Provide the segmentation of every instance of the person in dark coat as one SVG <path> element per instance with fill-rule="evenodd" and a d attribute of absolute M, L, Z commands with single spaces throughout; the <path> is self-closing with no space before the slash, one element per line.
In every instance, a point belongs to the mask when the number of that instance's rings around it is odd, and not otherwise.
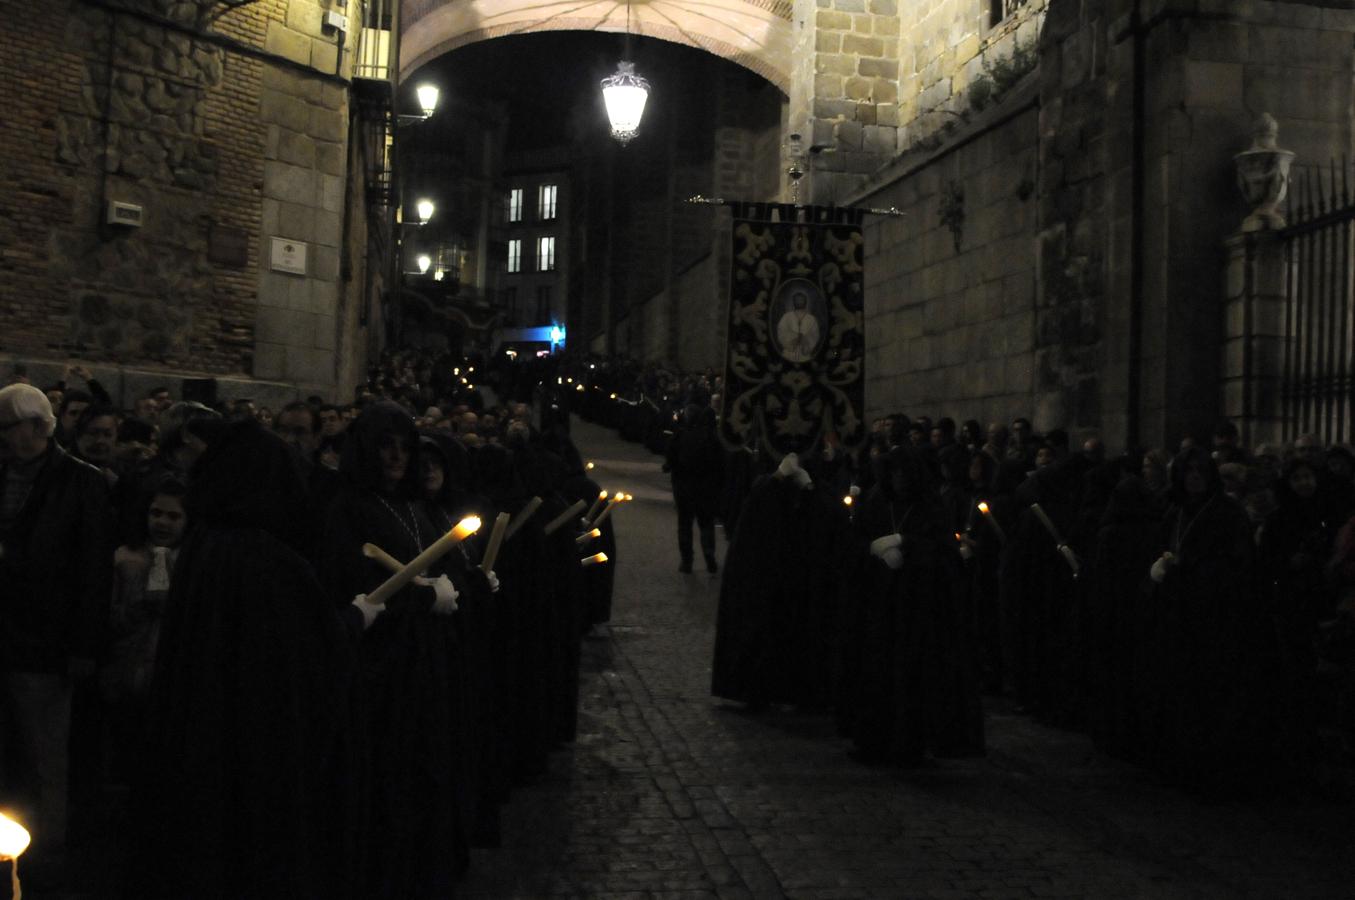
<path fill-rule="evenodd" d="M 1110 755 L 1135 761 L 1142 761 L 1146 689 L 1152 683 L 1153 657 L 1158 651 L 1150 631 L 1152 595 L 1148 572 L 1157 555 L 1163 508 L 1145 481 L 1135 473 L 1116 484 L 1103 516 L 1091 562 L 1087 609 L 1087 664 L 1086 669 L 1088 729 L 1097 746 Z"/>
<path fill-rule="evenodd" d="M 1343 499 L 1334 492 L 1322 492 L 1320 485 L 1326 477 L 1308 458 L 1296 457 L 1288 462 L 1274 488 L 1276 507 L 1266 518 L 1260 534 L 1259 561 L 1264 581 L 1264 598 L 1278 635 L 1280 689 L 1285 699 L 1280 709 L 1283 715 L 1283 741 L 1286 752 L 1301 767 L 1310 767 L 1313 761 L 1318 685 L 1316 644 L 1320 623 L 1332 617 L 1335 610 L 1335 594 L 1325 572 L 1339 529 L 1345 518 Z"/>
<path fill-rule="evenodd" d="M 453 613 L 461 590 L 451 579 L 463 577 L 448 554 L 419 581 L 397 593 L 363 637 L 362 658 L 372 767 L 372 840 L 366 892 L 370 898 L 444 897 L 469 860 L 469 827 L 462 814 L 469 806 L 454 761 L 459 729 L 465 727 L 463 685 L 458 676 L 459 635 Z M 338 609 L 377 588 L 391 574 L 361 552 L 369 542 L 406 564 L 445 532 L 432 521 L 424 503 L 419 438 L 408 412 L 385 400 L 365 408 L 346 433 L 341 464 L 342 483 L 329 507 L 322 547 L 322 569 L 327 594 Z M 477 568 L 463 576 L 488 581 Z"/>
<path fill-rule="evenodd" d="M 74 458 L 54 442 L 55 417 L 45 393 L 30 385 L 16 384 L 0 389 L 0 622 L 0 703 L 18 741 L 8 752 L 8 781 L 20 763 L 30 769 L 27 785 L 33 787 L 36 816 L 32 818 L 35 855 L 58 859 L 65 847 L 73 683 L 93 674 L 102 642 L 110 600 L 115 527 L 105 479 L 97 469 Z M 5 784 L 5 795 L 14 798 L 16 783 Z"/>
<path fill-rule="evenodd" d="M 983 728 L 977 675 L 967 634 L 964 612 L 956 601 L 959 557 L 956 542 L 935 488 L 929 482 L 925 462 L 915 448 L 901 444 L 888 452 L 880 479 L 855 514 L 854 530 L 859 566 L 849 589 L 855 601 L 844 649 L 849 657 L 839 720 L 865 760 L 912 765 L 922 764 L 929 753 L 943 758 L 983 753 Z"/>
<path fill-rule="evenodd" d="M 129 896 L 152 898 L 348 897 L 354 874 L 343 848 L 353 843 L 360 802 L 353 794 L 358 768 L 342 749 L 354 725 L 348 717 L 352 643 L 343 616 L 326 600 L 318 579 L 300 551 L 308 541 L 295 525 L 304 490 L 282 440 L 251 420 L 229 424 L 195 464 L 188 500 L 192 531 L 180 550 L 163 617 L 151 690 L 143 768 L 134 802 L 135 839 Z"/>
<path fill-rule="evenodd" d="M 718 605 L 711 694 L 759 707 L 773 702 L 813 707 L 827 703 L 831 690 L 831 650 L 841 543 L 846 531 L 846 506 L 825 491 L 818 491 L 794 454 L 788 454 L 774 474 L 757 479 L 747 498 L 737 532 L 727 554 Z"/>
<path fill-rule="evenodd" d="M 692 528 L 694 519 L 699 529 L 702 549 L 708 572 L 717 572 L 714 520 L 718 511 L 723 483 L 724 453 L 716 433 L 714 412 L 709 407 L 693 404 L 686 405 L 681 422 L 668 445 L 664 471 L 670 473 L 678 518 L 678 539 L 681 572 L 690 573 L 693 565 Z"/>
<path fill-rule="evenodd" d="M 1191 447 L 1176 457 L 1171 466 L 1173 503 L 1163 524 L 1162 554 L 1149 570 L 1159 596 L 1157 638 L 1164 691 L 1155 704 L 1156 726 L 1150 736 L 1149 762 L 1168 776 L 1213 796 L 1243 790 L 1256 774 L 1269 740 L 1265 691 L 1272 680 L 1272 633 L 1253 580 L 1255 551 L 1250 523 L 1244 510 L 1224 493 L 1214 462 L 1203 448 Z"/>

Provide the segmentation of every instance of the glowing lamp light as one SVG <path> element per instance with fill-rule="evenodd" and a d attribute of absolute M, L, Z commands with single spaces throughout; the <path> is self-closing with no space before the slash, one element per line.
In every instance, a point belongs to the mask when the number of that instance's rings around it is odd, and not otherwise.
<path fill-rule="evenodd" d="M 0 860 L 10 860 L 12 864 L 11 876 L 12 890 L 11 896 L 16 900 L 22 900 L 22 888 L 18 871 L 18 858 L 28 847 L 31 841 L 30 833 L 20 824 L 2 813 L 0 813 Z"/>
<path fill-rule="evenodd" d="M 566 383 L 572 384 L 574 383 L 572 377 L 570 377 L 566 379 Z"/>
<path fill-rule="evenodd" d="M 419 224 L 425 224 L 433 217 L 435 210 L 435 204 L 429 199 L 423 198 L 416 201 L 416 211 L 418 218 Z"/>
<path fill-rule="evenodd" d="M 619 62 L 617 72 L 601 80 L 602 90 L 613 137 L 623 145 L 636 137 L 646 104 L 650 86 L 646 79 L 636 73 L 634 63 L 624 60 Z"/>
<path fill-rule="evenodd" d="M 565 343 L 566 332 L 563 327 L 556 325 L 550 329 L 550 338 L 552 345 Z"/>
<path fill-rule="evenodd" d="M 28 847 L 31 841 L 30 833 L 19 823 L 3 813 L 0 813 L 0 859 L 16 860 Z"/>
<path fill-rule="evenodd" d="M 418 86 L 416 90 L 417 101 L 425 118 L 432 116 L 436 109 L 439 101 L 440 91 L 438 87 L 426 83 Z"/>
<path fill-rule="evenodd" d="M 439 282 L 444 280 L 445 276 L 445 270 L 440 267 L 435 270 L 434 275 L 434 280 Z"/>
<path fill-rule="evenodd" d="M 427 255 L 421 255 L 417 257 L 416 262 L 420 274 L 426 274 L 431 265 L 431 258 Z"/>

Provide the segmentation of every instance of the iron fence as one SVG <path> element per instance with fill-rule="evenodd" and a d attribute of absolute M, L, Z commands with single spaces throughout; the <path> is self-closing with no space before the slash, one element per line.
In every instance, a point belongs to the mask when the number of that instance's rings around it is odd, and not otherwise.
<path fill-rule="evenodd" d="M 1282 401 L 1286 439 L 1313 432 L 1327 443 L 1349 443 L 1355 420 L 1351 389 L 1355 388 L 1355 272 L 1355 206 L 1352 202 L 1348 161 L 1343 159 L 1339 167 L 1334 161 L 1329 167 L 1296 167 L 1291 176 L 1286 228 L 1282 235 L 1286 251 L 1287 273 Z"/>

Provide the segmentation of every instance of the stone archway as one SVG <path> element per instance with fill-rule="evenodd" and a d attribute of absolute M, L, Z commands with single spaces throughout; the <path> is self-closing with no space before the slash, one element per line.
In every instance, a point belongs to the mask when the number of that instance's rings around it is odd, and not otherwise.
<path fill-rule="evenodd" d="M 627 26 L 627 3 L 622 0 L 404 0 L 401 10 L 401 78 L 442 54 L 467 44 L 498 37 L 548 31 L 592 31 L 624 33 Z M 790 0 L 634 0 L 629 5 L 630 33 L 695 47 L 745 67 L 775 85 L 788 96 L 791 92 L 794 51 Z"/>

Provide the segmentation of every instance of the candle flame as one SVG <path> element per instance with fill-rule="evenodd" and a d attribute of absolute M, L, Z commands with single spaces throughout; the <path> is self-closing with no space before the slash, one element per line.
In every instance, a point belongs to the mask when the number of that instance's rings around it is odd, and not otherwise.
<path fill-rule="evenodd" d="M 610 394 L 610 400 L 616 400 L 618 396 L 614 393 Z"/>
<path fill-rule="evenodd" d="M 985 502 L 980 502 L 977 506 L 978 511 L 987 516 L 990 512 L 989 505 Z"/>
<path fill-rule="evenodd" d="M 480 518 L 476 516 L 470 516 L 461 520 L 453 530 L 460 539 L 475 533 L 481 528 L 482 522 Z"/>
<path fill-rule="evenodd" d="M 956 532 L 955 537 L 957 541 L 962 541 L 963 537 L 962 533 Z"/>
<path fill-rule="evenodd" d="M 593 556 L 585 558 L 581 560 L 581 565 L 586 566 L 608 562 L 608 556 L 604 553 L 598 553 Z"/>
<path fill-rule="evenodd" d="M 591 471 L 594 467 L 594 463 L 592 461 L 588 461 L 586 465 L 586 469 Z"/>
<path fill-rule="evenodd" d="M 584 391 L 585 389 L 584 385 L 580 383 L 576 387 L 576 391 Z"/>
<path fill-rule="evenodd" d="M 0 812 L 0 859 L 16 860 L 28 847 L 31 841 L 30 833 L 19 822 Z"/>
<path fill-rule="evenodd" d="M 843 502 L 844 504 L 849 507 L 853 504 L 853 498 L 849 495 L 843 497 Z"/>

